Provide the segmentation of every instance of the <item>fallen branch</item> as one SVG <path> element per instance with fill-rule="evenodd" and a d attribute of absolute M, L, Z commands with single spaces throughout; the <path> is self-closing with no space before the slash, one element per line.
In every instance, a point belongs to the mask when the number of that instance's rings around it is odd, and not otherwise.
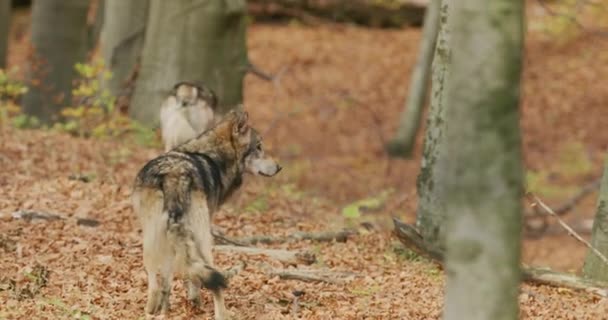
<path fill-rule="evenodd" d="M 244 270 L 247 265 L 246 264 L 244 261 L 240 261 L 240 263 L 234 266 L 229 269 L 224 271 L 223 274 L 227 279 L 229 279 L 235 276 L 243 270 Z"/>
<path fill-rule="evenodd" d="M 523 267 L 522 272 L 524 281 L 532 283 L 557 287 L 564 287 L 576 290 L 581 290 L 595 294 L 604 297 L 608 297 L 608 283 L 579 277 L 575 275 L 566 273 L 556 272 L 551 270 L 538 268 Z"/>
<path fill-rule="evenodd" d="M 259 19 L 267 17 L 274 18 L 286 16 L 292 18 L 299 18 L 308 23 L 313 23 L 317 20 L 323 20 L 333 22 L 346 22 L 375 27 L 401 27 L 411 25 L 421 25 L 427 1 L 402 1 L 386 4 L 382 2 L 365 0 L 255 0 L 248 1 L 249 13 Z"/>
<path fill-rule="evenodd" d="M 51 221 L 64 220 L 68 220 L 69 218 L 56 214 L 50 213 L 31 211 L 24 210 L 20 210 L 13 213 L 12 216 L 15 219 L 22 219 L 26 221 L 38 220 Z M 77 225 L 81 225 L 91 227 L 97 227 L 100 223 L 98 220 L 89 218 L 79 218 L 75 218 Z"/>
<path fill-rule="evenodd" d="M 336 232 L 331 231 L 315 233 L 303 232 L 296 232 L 287 236 L 253 236 L 234 239 L 227 238 L 222 236 L 222 240 L 229 242 L 236 245 L 254 245 L 259 243 L 264 244 L 270 244 L 285 243 L 309 240 L 319 242 L 330 242 L 334 241 L 341 242 L 346 242 L 350 236 L 358 234 L 357 230 L 348 229 Z"/>
<path fill-rule="evenodd" d="M 289 250 L 271 249 L 227 245 L 218 245 L 213 248 L 220 252 L 231 252 L 242 253 L 250 255 L 265 255 L 273 259 L 292 265 L 304 264 L 309 265 L 315 262 L 316 258 L 314 254 L 305 251 L 301 252 L 287 251 Z"/>
<path fill-rule="evenodd" d="M 608 296 L 608 283 L 600 282 L 582 278 L 572 274 L 552 271 L 544 269 L 532 268 L 522 265 L 521 270 L 524 281 L 529 283 L 540 284 L 556 287 L 563 287 L 576 290 L 582 290 L 604 297 Z M 404 223 L 395 218 L 393 220 L 395 228 L 394 233 L 407 248 L 419 254 L 428 258 L 443 267 L 444 265 L 444 253 L 432 248 L 424 241 L 415 227 Z"/>
<path fill-rule="evenodd" d="M 334 284 L 340 284 L 351 280 L 355 277 L 355 273 L 345 272 L 339 272 L 327 270 L 316 270 L 308 269 L 304 270 L 300 269 L 273 269 L 268 271 L 269 275 L 273 277 L 276 276 L 282 279 L 293 280 L 297 280 L 307 282 L 322 282 Z"/>

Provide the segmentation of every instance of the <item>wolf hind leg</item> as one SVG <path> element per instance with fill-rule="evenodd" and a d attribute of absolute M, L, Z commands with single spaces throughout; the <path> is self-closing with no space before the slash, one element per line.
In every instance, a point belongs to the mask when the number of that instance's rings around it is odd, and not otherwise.
<path fill-rule="evenodd" d="M 184 285 L 187 289 L 187 296 L 189 301 L 192 306 L 196 308 L 200 308 L 201 307 L 201 303 L 200 290 L 202 285 L 199 278 L 195 277 L 189 277 L 184 281 Z"/>
<path fill-rule="evenodd" d="M 172 261 L 168 261 L 164 263 L 161 268 L 157 269 L 146 267 L 148 274 L 148 301 L 146 305 L 146 313 L 151 314 L 156 314 L 160 313 L 164 314 L 168 313 L 170 304 L 169 302 L 170 296 L 171 286 L 170 286 L 173 275 L 172 266 Z"/>
<path fill-rule="evenodd" d="M 143 248 L 144 264 L 148 277 L 148 301 L 146 305 L 146 313 L 151 314 L 164 313 L 168 312 L 169 307 L 170 285 L 173 275 L 174 254 L 167 242 L 167 238 L 165 237 L 162 225 L 159 221 L 164 221 L 161 217 L 158 221 L 150 221 L 144 229 L 144 237 Z"/>

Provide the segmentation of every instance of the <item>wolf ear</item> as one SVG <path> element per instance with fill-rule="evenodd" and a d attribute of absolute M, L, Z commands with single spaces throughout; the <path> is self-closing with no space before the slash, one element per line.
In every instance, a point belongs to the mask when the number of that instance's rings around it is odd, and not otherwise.
<path fill-rule="evenodd" d="M 236 112 L 236 117 L 235 122 L 233 126 L 233 133 L 235 136 L 238 135 L 242 135 L 248 132 L 249 131 L 248 120 L 248 113 L 243 111 L 244 112 Z"/>

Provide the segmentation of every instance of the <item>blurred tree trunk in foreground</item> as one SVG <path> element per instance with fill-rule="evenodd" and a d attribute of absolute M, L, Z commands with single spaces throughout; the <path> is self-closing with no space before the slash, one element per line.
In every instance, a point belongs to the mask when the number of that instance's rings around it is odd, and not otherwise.
<path fill-rule="evenodd" d="M 445 118 L 446 100 L 446 94 L 445 85 L 448 80 L 450 71 L 450 33 L 447 21 L 450 19 L 449 14 L 451 10 L 448 0 L 441 0 L 440 15 L 440 21 L 431 73 L 432 80 L 430 106 L 425 135 L 421 170 L 417 180 L 418 205 L 416 225 L 426 243 L 440 250 L 444 249 L 445 210 L 443 189 L 445 185 L 437 171 L 440 161 L 446 161 L 444 154 L 444 133 L 447 122 Z"/>
<path fill-rule="evenodd" d="M 422 111 L 425 105 L 428 88 L 430 69 L 439 27 L 439 15 L 441 4 L 441 0 L 430 0 L 426 10 L 424 26 L 417 61 L 412 73 L 410 82 L 410 86 L 404 110 L 401 115 L 400 122 L 395 138 L 388 144 L 387 149 L 391 156 L 404 157 L 408 157 L 411 155 L 421 120 Z"/>
<path fill-rule="evenodd" d="M 184 0 L 176 1 L 152 0 L 139 74 L 130 110 L 131 117 L 151 127 L 157 123 L 160 105 L 165 96 L 176 82 L 185 80 L 194 81 L 201 81 L 216 92 L 222 113 L 242 103 L 243 80 L 248 65 L 246 43 L 246 7 L 245 0 L 227 0 L 205 1 Z"/>
<path fill-rule="evenodd" d="M 412 0 L 406 1 L 400 0 L 284 0 L 249 0 L 249 10 L 257 18 L 269 17 L 269 18 L 286 16 L 286 17 L 299 19 L 306 22 L 314 22 L 314 20 L 326 20 L 351 23 L 374 27 L 400 27 L 412 25 L 421 25 L 423 21 L 425 8 L 429 0 Z"/>
<path fill-rule="evenodd" d="M 119 95 L 122 87 L 125 82 L 134 71 L 135 68 L 142 51 L 149 8 L 149 0 L 105 0 L 105 21 L 102 32 L 101 39 L 102 54 L 106 68 L 112 72 L 112 77 L 104 82 L 104 86 L 115 96 Z"/>
<path fill-rule="evenodd" d="M 519 116 L 520 82 L 523 58 L 524 4 L 522 0 L 487 1 L 483 0 L 463 0 L 451 2 L 450 24 L 452 54 L 450 77 L 446 85 L 448 106 L 445 119 L 449 119 L 445 138 L 450 161 L 442 162 L 440 170 L 446 176 L 446 272 L 447 276 L 444 320 L 497 320 L 518 319 L 518 296 L 521 273 L 520 268 L 523 177 Z"/>
<path fill-rule="evenodd" d="M 29 89 L 23 99 L 23 108 L 28 115 L 37 117 L 44 125 L 60 119 L 59 110 L 71 103 L 72 81 L 76 73 L 74 64 L 85 59 L 86 48 L 88 0 L 38 0 L 33 2 L 32 15 L 32 43 L 34 51 L 31 59 L 28 79 Z"/>
<path fill-rule="evenodd" d="M 7 0 L 0 0 L 0 68 L 5 68 L 7 61 L 7 53 L 8 47 L 10 26 L 11 8 L 11 1 Z"/>
<path fill-rule="evenodd" d="M 592 231 L 592 238 L 591 245 L 599 250 L 603 255 L 608 256 L 608 156 L 607 154 L 604 166 L 604 171 L 597 203 L 596 215 L 594 221 Z M 585 260 L 583 271 L 585 277 L 603 281 L 608 281 L 608 266 L 598 257 L 593 252 L 589 251 Z"/>

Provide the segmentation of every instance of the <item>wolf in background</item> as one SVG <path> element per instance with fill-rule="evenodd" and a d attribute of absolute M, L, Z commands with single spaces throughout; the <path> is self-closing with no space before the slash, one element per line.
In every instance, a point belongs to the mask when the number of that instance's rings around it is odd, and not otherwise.
<path fill-rule="evenodd" d="M 217 98 L 214 92 L 201 83 L 189 82 L 180 82 L 175 84 L 171 92 L 162 105 L 160 111 L 160 122 L 162 139 L 166 152 L 186 141 L 195 137 L 199 134 L 211 127 L 214 121 L 217 105 Z"/>
<path fill-rule="evenodd" d="M 169 310 L 170 283 L 174 272 L 181 274 L 186 280 L 189 300 L 195 307 L 200 305 L 200 288 L 205 287 L 213 292 L 215 320 L 227 319 L 228 315 L 224 305 L 223 290 L 227 285 L 224 276 L 214 266 L 212 252 L 211 218 L 213 214 L 241 184 L 245 173 L 270 177 L 278 173 L 281 169 L 277 162 L 264 154 L 261 138 L 257 131 L 249 126 L 247 113 L 240 111 L 232 111 L 218 124 L 197 137 L 150 161 L 140 170 L 135 180 L 132 198 L 134 210 L 142 223 L 144 265 L 148 275 L 148 299 L 145 311 L 150 314 L 165 313 Z"/>

